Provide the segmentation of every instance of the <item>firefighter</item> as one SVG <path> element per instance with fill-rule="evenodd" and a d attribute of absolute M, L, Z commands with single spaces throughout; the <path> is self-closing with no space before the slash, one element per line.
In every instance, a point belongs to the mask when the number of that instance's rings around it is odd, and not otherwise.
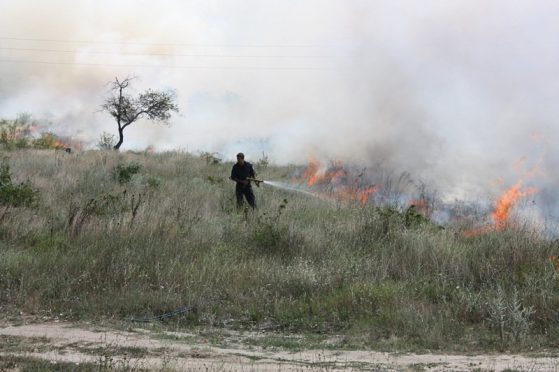
<path fill-rule="evenodd" d="M 256 175 L 252 165 L 244 160 L 244 153 L 238 153 L 236 157 L 238 161 L 233 166 L 230 179 L 236 182 L 236 189 L 235 189 L 237 201 L 237 205 L 240 209 L 243 204 L 243 196 L 245 197 L 248 203 L 253 209 L 256 208 L 256 204 L 255 197 L 249 178 L 255 178 Z"/>

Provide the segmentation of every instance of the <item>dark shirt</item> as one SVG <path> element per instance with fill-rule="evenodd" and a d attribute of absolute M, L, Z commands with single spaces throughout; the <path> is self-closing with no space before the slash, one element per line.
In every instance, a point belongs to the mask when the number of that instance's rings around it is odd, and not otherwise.
<path fill-rule="evenodd" d="M 231 179 L 235 181 L 239 181 L 243 181 L 250 177 L 250 178 L 254 178 L 255 177 L 255 173 L 252 164 L 249 163 L 245 161 L 243 165 L 242 166 L 237 163 L 235 163 L 232 169 L 231 174 Z M 237 182 L 237 186 L 241 186 L 242 185 L 238 182 Z"/>

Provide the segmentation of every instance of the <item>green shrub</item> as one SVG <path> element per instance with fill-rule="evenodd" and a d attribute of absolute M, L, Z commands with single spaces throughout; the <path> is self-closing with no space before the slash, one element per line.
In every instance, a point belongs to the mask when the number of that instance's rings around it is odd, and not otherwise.
<path fill-rule="evenodd" d="M 18 184 L 14 184 L 11 178 L 9 165 L 3 162 L 0 166 L 0 204 L 10 207 L 30 207 L 35 205 L 38 199 L 38 193 L 32 187 L 28 181 Z"/>
<path fill-rule="evenodd" d="M 116 181 L 120 184 L 125 184 L 130 182 L 133 176 L 140 172 L 142 168 L 141 164 L 137 163 L 132 163 L 127 165 L 118 164 L 113 171 L 113 176 Z"/>
<path fill-rule="evenodd" d="M 153 176 L 150 176 L 146 178 L 146 183 L 149 189 L 159 189 L 162 183 L 162 182 L 161 178 Z"/>
<path fill-rule="evenodd" d="M 5 149 L 9 150 L 27 148 L 31 146 L 31 132 L 30 127 L 34 124 L 31 119 L 31 115 L 24 113 L 19 115 L 15 120 L 0 119 L 0 144 L 2 144 Z"/>
<path fill-rule="evenodd" d="M 518 291 L 514 289 L 511 294 L 506 294 L 504 290 L 499 286 L 495 292 L 488 299 L 489 314 L 488 319 L 489 323 L 494 330 L 499 334 L 499 338 L 502 345 L 507 341 L 507 335 L 511 334 L 513 342 L 520 342 L 529 332 L 533 322 L 531 318 L 534 313 L 533 306 L 524 307 L 518 295 Z"/>
<path fill-rule="evenodd" d="M 123 192 L 118 194 L 104 193 L 83 203 L 71 200 L 68 210 L 68 218 L 67 223 L 68 231 L 71 236 L 75 236 L 79 234 L 84 226 L 94 217 L 101 218 L 107 218 L 117 221 L 119 225 L 126 221 L 130 225 L 135 219 L 139 209 L 143 202 L 144 195 L 140 193 L 136 194 L 124 190 Z"/>
<path fill-rule="evenodd" d="M 280 221 L 281 216 L 288 202 L 285 198 L 279 206 L 275 213 L 271 214 L 264 212 L 262 215 L 258 216 L 252 230 L 252 239 L 258 250 L 262 252 L 286 254 L 295 247 L 291 246 L 291 242 L 289 238 L 289 230 Z"/>

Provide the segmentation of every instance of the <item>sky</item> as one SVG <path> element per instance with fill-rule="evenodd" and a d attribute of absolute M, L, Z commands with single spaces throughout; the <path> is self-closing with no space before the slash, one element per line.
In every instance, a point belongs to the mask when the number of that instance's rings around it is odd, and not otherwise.
<path fill-rule="evenodd" d="M 432 184 L 448 198 L 495 194 L 519 180 L 540 190 L 541 202 L 558 211 L 556 192 L 559 157 L 555 141 L 559 138 L 559 104 L 559 50 L 555 39 L 559 32 L 559 3 L 555 1 L 497 0 L 257 0 L 65 1 L 0 0 L 0 117 L 11 118 L 22 112 L 31 113 L 36 120 L 47 123 L 56 131 L 94 144 L 103 131 L 117 133 L 114 121 L 99 108 L 109 93 L 109 82 L 118 77 L 136 76 L 131 92 L 137 94 L 148 88 L 175 90 L 180 111 L 167 126 L 142 121 L 127 128 L 123 149 L 154 148 L 217 152 L 231 161 L 236 153 L 243 150 L 254 161 L 264 152 L 277 164 L 304 164 L 310 156 L 371 166 L 380 164 L 397 172 L 405 171 Z"/>

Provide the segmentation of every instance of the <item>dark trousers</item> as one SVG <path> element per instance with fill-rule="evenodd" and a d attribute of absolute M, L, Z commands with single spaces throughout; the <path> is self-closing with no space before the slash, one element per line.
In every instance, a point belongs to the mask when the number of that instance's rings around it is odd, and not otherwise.
<path fill-rule="evenodd" d="M 242 207 L 243 203 L 243 196 L 245 197 L 248 203 L 253 209 L 256 208 L 255 196 L 251 186 L 250 185 L 245 187 L 237 186 L 235 191 L 236 191 L 237 204 L 239 208 Z"/>

